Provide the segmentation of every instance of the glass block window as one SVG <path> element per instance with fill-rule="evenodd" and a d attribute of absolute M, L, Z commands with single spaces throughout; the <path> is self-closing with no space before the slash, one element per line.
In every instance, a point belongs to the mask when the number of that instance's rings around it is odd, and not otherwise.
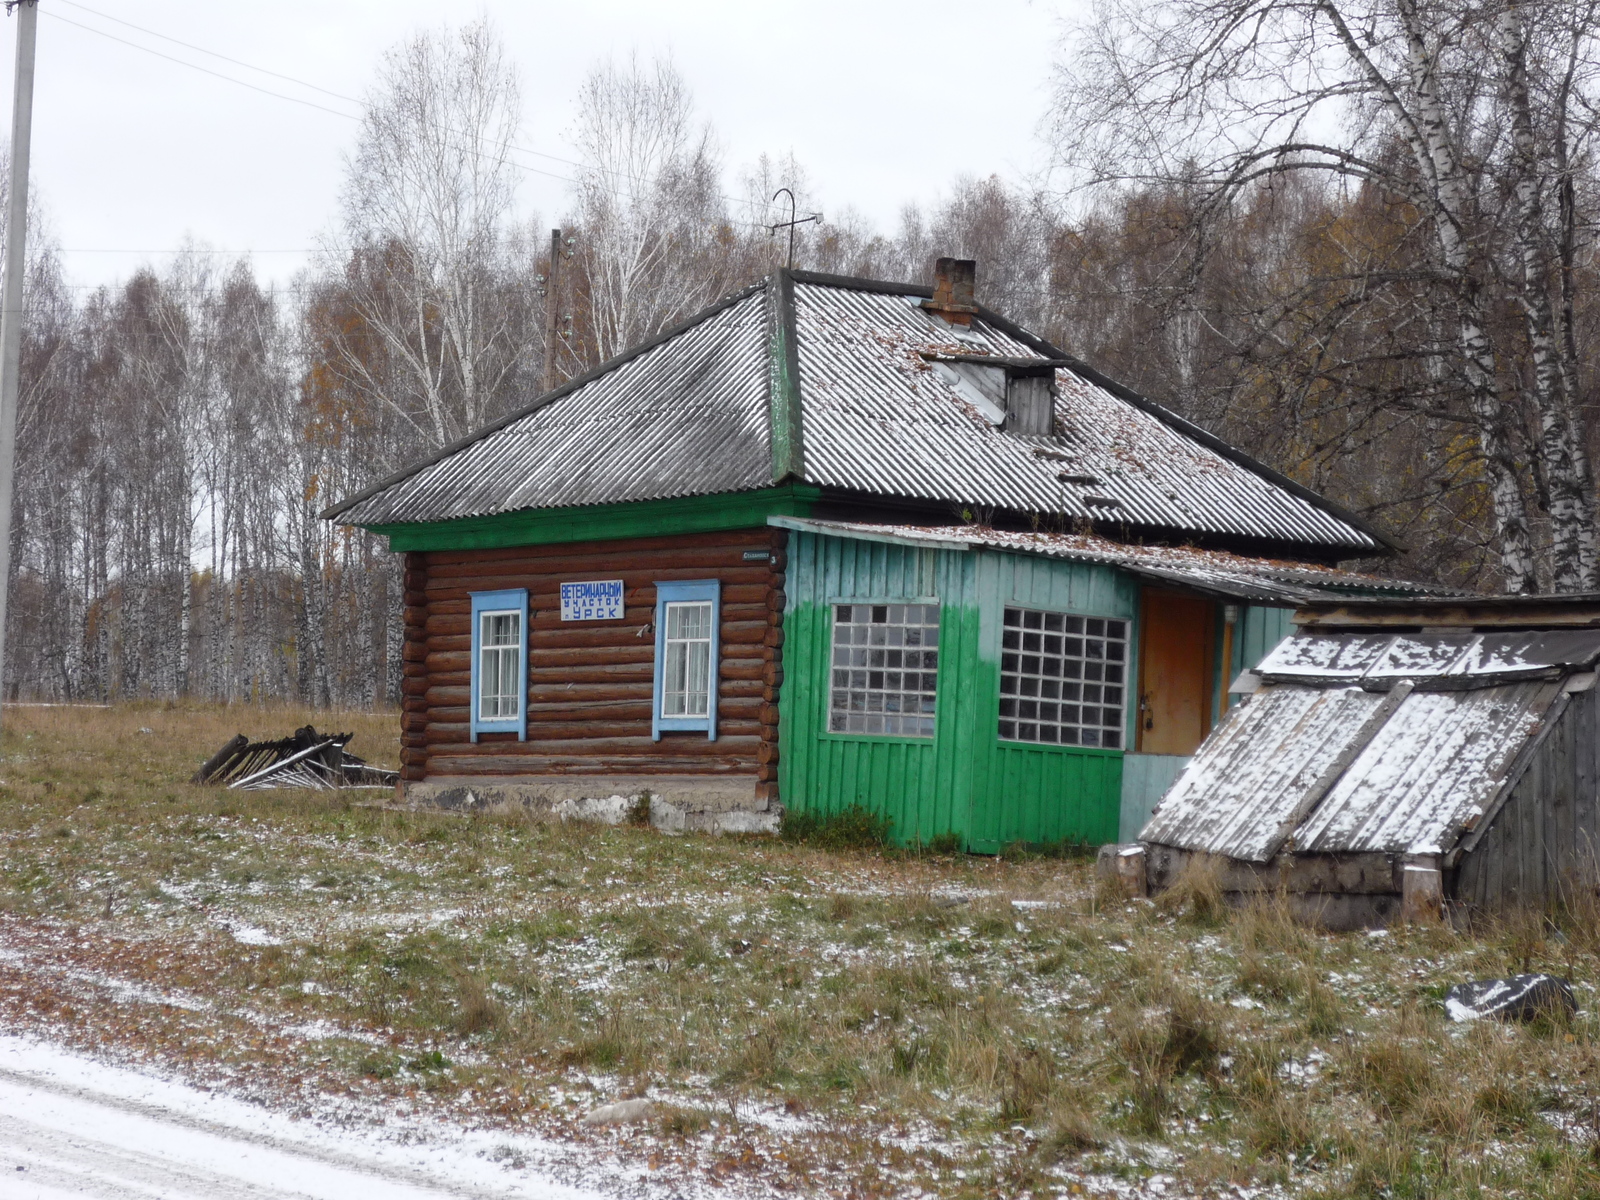
<path fill-rule="evenodd" d="M 999 737 L 1006 740 L 1073 746 L 1121 748 L 1124 742 L 1128 622 L 1006 607 L 1003 619 Z"/>
<path fill-rule="evenodd" d="M 934 730 L 939 624 L 938 604 L 840 604 L 835 607 L 829 728 L 831 732 L 933 737 Z"/>

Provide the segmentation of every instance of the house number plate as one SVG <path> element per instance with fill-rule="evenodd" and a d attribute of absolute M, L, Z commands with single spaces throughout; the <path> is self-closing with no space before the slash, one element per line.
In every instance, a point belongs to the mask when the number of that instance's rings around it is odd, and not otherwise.
<path fill-rule="evenodd" d="M 561 620 L 566 621 L 617 620 L 624 618 L 624 589 L 622 580 L 606 580 L 602 581 L 564 582 L 560 584 L 560 600 Z"/>

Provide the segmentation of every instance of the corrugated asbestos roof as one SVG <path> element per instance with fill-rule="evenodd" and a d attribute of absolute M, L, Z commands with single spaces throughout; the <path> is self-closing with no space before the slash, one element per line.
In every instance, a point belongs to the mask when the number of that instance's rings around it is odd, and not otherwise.
<path fill-rule="evenodd" d="M 1227 715 L 1172 786 L 1139 837 L 1144 841 L 1264 863 L 1283 848 L 1310 853 L 1446 854 L 1485 817 L 1514 782 L 1510 768 L 1543 728 L 1554 700 L 1600 659 L 1600 630 L 1567 630 L 1480 634 L 1465 630 L 1393 634 L 1334 634 L 1304 630 L 1276 647 L 1256 670 L 1266 685 Z"/>
<path fill-rule="evenodd" d="M 764 289 L 754 288 L 679 333 L 560 396 L 490 430 L 337 513 L 341 522 L 360 525 L 432 521 L 534 508 L 574 506 L 747 490 L 770 484 L 767 309 Z"/>
<path fill-rule="evenodd" d="M 769 518 L 770 525 L 794 530 L 923 547 L 965 550 L 983 548 L 1116 566 L 1156 583 L 1168 583 L 1247 602 L 1287 607 L 1318 600 L 1423 593 L 1422 586 L 1360 573 L 1197 548 L 1128 545 L 1092 535 L 999 530 L 977 525 L 926 527 L 777 516 Z"/>
<path fill-rule="evenodd" d="M 532 509 L 748 490 L 776 483 L 771 434 L 774 387 L 785 388 L 791 367 L 779 347 L 792 330 L 799 396 L 800 480 L 844 492 L 1206 535 L 1253 538 L 1367 555 L 1391 543 L 1366 524 L 984 309 L 963 329 L 922 308 L 928 289 L 789 272 L 740 293 L 666 335 L 537 400 L 533 406 L 330 509 L 324 516 L 366 526 L 435 521 Z M 960 377 L 975 357 L 1055 364 L 1055 437 L 1024 437 L 998 429 Z"/>

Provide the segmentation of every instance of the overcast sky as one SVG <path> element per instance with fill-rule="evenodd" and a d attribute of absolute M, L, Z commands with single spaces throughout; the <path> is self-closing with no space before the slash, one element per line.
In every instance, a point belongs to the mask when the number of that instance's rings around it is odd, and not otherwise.
<path fill-rule="evenodd" d="M 582 0 L 557 4 L 493 0 L 476 8 L 406 0 L 40 0 L 32 183 L 74 284 L 89 285 L 125 278 L 143 262 L 162 262 L 185 238 L 233 252 L 251 251 L 263 276 L 286 281 L 320 235 L 334 229 L 344 156 L 353 144 L 359 105 L 334 97 L 364 95 L 382 50 L 418 30 L 486 11 L 502 33 L 522 74 L 525 110 L 523 145 L 522 161 L 553 173 L 523 172 L 520 214 L 552 221 L 568 207 L 571 146 L 572 99 L 588 69 L 611 56 L 671 54 L 719 136 L 732 188 L 740 169 L 762 154 L 793 152 L 809 173 L 824 210 L 852 205 L 887 232 L 905 203 L 933 204 L 959 173 L 1026 179 L 1045 162 L 1039 134 L 1061 22 L 1082 0 L 887 1 L 877 0 Z M 3 133 L 9 131 L 14 18 L 1 37 Z M 322 106 L 317 108 L 262 93 L 232 80 Z"/>

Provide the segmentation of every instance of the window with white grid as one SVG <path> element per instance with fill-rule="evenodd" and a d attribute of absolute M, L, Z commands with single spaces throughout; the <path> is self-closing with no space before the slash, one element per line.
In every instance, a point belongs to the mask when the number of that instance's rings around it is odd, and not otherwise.
<path fill-rule="evenodd" d="M 1060 745 L 1121 748 L 1124 742 L 1128 622 L 1006 607 L 1003 620 L 999 733 L 1000 739 Z"/>
<path fill-rule="evenodd" d="M 934 732 L 939 623 L 938 604 L 839 604 L 835 606 L 829 731 L 836 732 L 932 737 Z"/>

